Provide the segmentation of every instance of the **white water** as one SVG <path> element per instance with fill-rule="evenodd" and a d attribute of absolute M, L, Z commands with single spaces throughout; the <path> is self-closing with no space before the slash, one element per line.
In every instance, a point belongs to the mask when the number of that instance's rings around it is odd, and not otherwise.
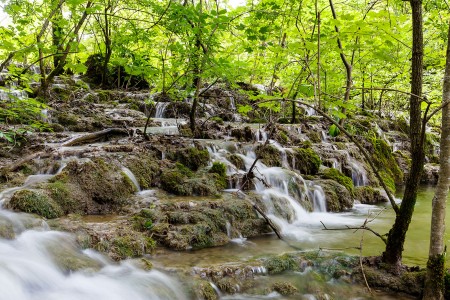
<path fill-rule="evenodd" d="M 75 237 L 67 233 L 50 231 L 47 224 L 42 220 L 27 214 L 13 212 L 5 210 L 0 207 L 0 227 L 4 229 L 11 229 L 13 235 L 11 239 L 0 238 L 0 282 L 3 287 L 0 300 L 92 300 L 155 299 L 188 299 L 181 287 L 176 281 L 163 273 L 155 270 L 145 271 L 135 266 L 129 261 L 125 261 L 119 264 L 112 263 L 102 255 L 91 249 L 82 251 L 75 241 Z M 34 175 L 29 177 L 22 187 L 7 189 L 0 193 L 0 203 L 8 198 L 16 191 L 49 179 L 54 175 Z M 67 267 L 76 267 L 78 261 L 85 267 L 79 270 L 71 270 Z"/>
<path fill-rule="evenodd" d="M 165 274 L 157 271 L 148 272 L 137 268 L 127 261 L 121 264 L 106 264 L 102 261 L 97 261 L 83 254 L 76 246 L 71 235 L 64 233 L 52 231 L 44 231 L 28 230 L 13 240 L 0 240 L 0 281 L 3 287 L 0 299 L 9 300 L 39 300 L 43 299 L 50 300 L 86 300 L 161 299 L 187 299 L 176 282 Z M 78 271 L 69 271 L 64 269 L 59 262 L 67 258 L 69 256 L 90 262 L 95 268 Z M 99 265 L 99 270 L 95 271 Z"/>
<path fill-rule="evenodd" d="M 256 163 L 253 172 L 256 177 L 253 181 L 256 191 L 261 197 L 264 210 L 268 216 L 279 228 L 282 234 L 300 241 L 315 240 L 315 235 L 311 233 L 312 228 L 318 229 L 322 227 L 321 221 L 328 225 L 342 226 L 359 224 L 361 220 L 349 214 L 326 213 L 326 196 L 321 186 L 311 181 L 304 180 L 301 175 L 291 170 L 286 158 L 286 152 L 292 150 L 283 147 L 275 141 L 269 140 L 269 143 L 279 150 L 283 167 L 267 167 L 260 159 Z M 255 133 L 257 143 L 252 145 L 244 145 L 234 144 L 233 148 L 223 142 L 216 142 L 206 145 L 211 157 L 211 162 L 216 161 L 224 163 L 227 167 L 227 175 L 232 179 L 228 187 L 232 193 L 241 187 L 241 183 L 238 178 L 249 171 L 256 158 L 254 150 L 258 145 L 267 142 L 267 136 L 264 130 L 256 128 Z M 342 156 L 345 160 L 345 164 L 351 168 L 355 185 L 365 185 L 367 181 L 366 171 L 354 158 L 347 154 Z M 232 152 L 242 158 L 246 171 L 238 170 L 227 158 Z M 338 169 L 343 168 L 336 158 L 333 162 L 333 166 Z M 330 144 L 330 151 L 344 151 L 335 149 L 334 145 Z M 308 206 L 312 207 L 312 212 L 306 210 L 302 205 Z M 231 234 L 231 227 L 228 227 L 229 238 Z"/>
<path fill-rule="evenodd" d="M 157 101 L 156 106 L 155 118 L 164 118 L 164 114 L 167 107 L 170 103 L 171 102 L 158 102 Z"/>
<path fill-rule="evenodd" d="M 130 179 L 136 188 L 136 189 L 139 193 L 141 190 L 141 188 L 138 181 L 135 176 L 130 169 L 126 167 L 122 167 L 122 170 L 125 175 Z"/>

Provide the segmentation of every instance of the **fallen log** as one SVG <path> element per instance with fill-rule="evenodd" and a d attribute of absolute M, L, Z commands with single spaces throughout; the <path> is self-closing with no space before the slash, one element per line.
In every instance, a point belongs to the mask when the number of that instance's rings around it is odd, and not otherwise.
<path fill-rule="evenodd" d="M 105 139 L 107 140 L 114 136 L 128 136 L 130 132 L 126 129 L 120 128 L 109 128 L 104 130 L 96 132 L 86 134 L 81 136 L 75 137 L 68 141 L 62 144 L 62 146 L 72 146 L 85 144 L 90 143 L 97 141 L 101 139 Z"/>

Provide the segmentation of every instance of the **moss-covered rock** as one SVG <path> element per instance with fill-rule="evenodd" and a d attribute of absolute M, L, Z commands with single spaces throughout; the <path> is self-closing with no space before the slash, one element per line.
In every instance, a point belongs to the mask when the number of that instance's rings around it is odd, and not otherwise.
<path fill-rule="evenodd" d="M 189 147 L 191 148 L 186 148 L 178 150 L 172 153 L 168 153 L 168 158 L 178 162 L 182 164 L 192 170 L 197 171 L 198 169 L 207 165 L 209 160 L 209 154 L 207 150 L 200 150 L 194 147 Z"/>
<path fill-rule="evenodd" d="M 63 212 L 59 205 L 52 199 L 41 191 L 24 190 L 20 190 L 15 193 L 11 199 L 7 202 L 6 207 L 10 209 L 16 210 L 28 213 L 34 213 L 43 217 L 50 219 L 60 217 L 63 213 Z"/>
<path fill-rule="evenodd" d="M 232 154 L 228 156 L 228 160 L 239 170 L 245 170 L 245 163 L 242 157 L 236 154 Z"/>
<path fill-rule="evenodd" d="M 314 175 L 318 173 L 321 164 L 321 160 L 317 153 L 311 148 L 294 148 L 294 153 L 289 153 L 292 157 L 293 165 L 294 169 L 299 170 L 301 174 L 310 175 Z"/>
<path fill-rule="evenodd" d="M 208 172 L 212 174 L 215 180 L 216 184 L 216 186 L 220 189 L 225 189 L 227 186 L 227 182 L 226 167 L 224 163 L 218 162 L 214 162 L 212 166 Z"/>
<path fill-rule="evenodd" d="M 157 239 L 159 243 L 165 246 L 176 250 L 197 249 L 214 246 L 223 245 L 229 242 L 228 233 L 232 238 L 242 235 L 246 237 L 258 236 L 263 233 L 271 231 L 264 220 L 257 215 L 251 204 L 241 199 L 236 199 L 230 195 L 225 195 L 227 199 L 207 200 L 195 200 L 192 198 L 181 201 L 178 199 L 176 203 L 166 202 L 152 214 L 153 225 L 151 231 Z M 227 222 L 231 228 L 227 232 Z"/>
<path fill-rule="evenodd" d="M 126 204 L 129 198 L 135 191 L 135 186 L 119 167 L 112 163 L 99 158 L 95 158 L 90 161 L 85 162 L 73 161 L 69 162 L 62 172 L 53 178 L 46 188 L 53 200 L 59 204 L 65 213 L 100 214 L 111 213 L 119 209 Z"/>
<path fill-rule="evenodd" d="M 254 138 L 253 133 L 250 127 L 247 126 L 243 128 L 235 128 L 231 129 L 231 136 L 235 138 L 239 141 L 241 141 L 248 142 L 253 141 Z"/>
<path fill-rule="evenodd" d="M 279 293 L 284 296 L 292 295 L 298 292 L 297 288 L 292 285 L 291 283 L 287 282 L 277 282 L 272 285 L 272 290 L 273 290 Z"/>
<path fill-rule="evenodd" d="M 327 211 L 336 212 L 340 212 L 345 211 L 349 209 L 353 206 L 353 198 L 348 189 L 336 181 L 327 179 L 328 180 L 316 180 L 315 183 L 320 185 L 325 193 L 327 204 Z"/>
<path fill-rule="evenodd" d="M 355 187 L 354 194 L 355 199 L 359 201 L 364 204 L 376 204 L 384 202 L 387 202 L 388 200 L 387 198 L 383 196 L 379 190 L 369 186 L 363 186 L 359 187 Z"/>
<path fill-rule="evenodd" d="M 270 167 L 276 166 L 281 168 L 282 164 L 280 153 L 279 150 L 275 147 L 269 144 L 267 145 L 258 145 L 255 150 L 256 155 L 257 155 L 264 164 Z"/>
<path fill-rule="evenodd" d="M 295 255 L 287 254 L 283 254 L 283 255 L 272 257 L 264 261 L 264 266 L 269 274 L 278 274 L 288 270 L 295 271 L 300 271 L 301 269 L 301 260 L 298 259 Z"/>
<path fill-rule="evenodd" d="M 354 185 L 352 180 L 350 177 L 346 176 L 338 170 L 333 168 L 328 168 L 322 171 L 322 177 L 326 179 L 330 179 L 335 181 L 346 188 L 350 193 L 351 194 L 353 194 L 354 189 Z"/>
<path fill-rule="evenodd" d="M 200 281 L 194 285 L 194 291 L 198 299 L 207 300 L 217 300 L 220 298 L 219 297 L 214 289 L 210 283 L 206 281 Z"/>
<path fill-rule="evenodd" d="M 125 166 L 131 170 L 139 184 L 142 189 L 148 189 L 157 185 L 159 181 L 160 169 L 155 157 L 153 153 L 146 153 L 145 155 L 141 155 L 136 157 L 128 157 L 124 163 Z"/>
<path fill-rule="evenodd" d="M 390 147 L 383 139 L 373 138 L 371 141 L 373 149 L 372 157 L 375 165 L 380 170 L 380 174 L 383 179 L 388 187 L 395 193 L 396 185 L 401 185 L 403 182 L 403 173 L 400 169 Z"/>

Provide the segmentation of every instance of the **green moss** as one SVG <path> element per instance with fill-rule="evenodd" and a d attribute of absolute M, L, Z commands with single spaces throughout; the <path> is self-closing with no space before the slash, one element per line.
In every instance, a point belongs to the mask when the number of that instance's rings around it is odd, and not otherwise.
<path fill-rule="evenodd" d="M 293 256 L 289 254 L 283 254 L 283 255 L 275 257 L 273 257 L 269 259 L 264 262 L 264 265 L 267 270 L 269 274 L 278 274 L 288 270 L 297 270 L 297 272 L 300 268 L 299 264 L 296 258 Z"/>
<path fill-rule="evenodd" d="M 188 195 L 190 191 L 186 191 L 183 187 L 183 184 L 187 178 L 187 176 L 185 175 L 177 169 L 168 169 L 170 170 L 165 170 L 162 172 L 160 180 L 161 180 L 161 186 L 164 190 L 177 195 Z"/>
<path fill-rule="evenodd" d="M 277 292 L 284 296 L 292 295 L 298 292 L 297 288 L 294 287 L 291 283 L 287 282 L 275 282 L 277 283 L 273 284 L 272 289 Z"/>
<path fill-rule="evenodd" d="M 223 125 L 224 123 L 223 119 L 220 117 L 215 116 L 214 118 L 213 116 L 210 120 L 220 125 Z"/>
<path fill-rule="evenodd" d="M 64 126 L 75 125 L 76 125 L 79 123 L 79 119 L 76 115 L 69 113 L 61 113 L 57 116 L 58 122 L 58 123 Z"/>
<path fill-rule="evenodd" d="M 153 249 L 155 246 L 155 242 L 151 238 L 147 237 L 140 239 L 136 239 L 132 237 L 128 236 L 123 236 L 121 237 L 117 237 L 112 240 L 111 250 L 117 257 L 121 259 L 137 257 L 141 256 Z"/>
<path fill-rule="evenodd" d="M 207 150 L 200 150 L 194 147 L 185 149 L 175 152 L 175 153 L 172 158 L 190 169 L 194 171 L 196 171 L 201 167 L 202 167 L 206 166 L 209 160 L 209 154 Z"/>
<path fill-rule="evenodd" d="M 148 189 L 156 185 L 157 178 L 159 174 L 159 168 L 158 164 L 153 157 L 140 156 L 135 158 L 130 158 L 126 161 L 126 165 L 132 172 L 135 176 L 138 182 L 142 189 Z"/>
<path fill-rule="evenodd" d="M 21 190 L 16 192 L 8 203 L 6 207 L 12 209 L 22 211 L 28 213 L 34 213 L 43 217 L 50 219 L 60 217 L 63 213 L 60 207 L 50 198 L 42 193 L 28 190 Z"/>
<path fill-rule="evenodd" d="M 322 162 L 320 158 L 315 151 L 311 148 L 295 148 L 293 155 L 295 159 L 295 163 L 294 168 L 300 171 L 301 174 L 314 175 L 318 173 L 320 166 Z"/>
<path fill-rule="evenodd" d="M 323 171 L 323 173 L 322 177 L 328 179 L 334 180 L 345 187 L 352 195 L 354 191 L 354 187 L 353 182 L 351 178 L 342 174 L 339 170 L 332 168 L 328 168 Z"/>
<path fill-rule="evenodd" d="M 227 186 L 227 182 L 226 167 L 224 163 L 218 162 L 214 162 L 212 166 L 208 172 L 213 173 L 215 181 L 216 185 L 218 189 L 225 189 Z"/>
<path fill-rule="evenodd" d="M 205 281 L 202 281 L 194 287 L 194 289 L 198 299 L 209 300 L 215 300 L 219 299 L 219 298 L 214 289 L 210 283 Z"/>
<path fill-rule="evenodd" d="M 142 209 L 140 212 L 132 217 L 133 227 L 134 229 L 142 232 L 147 231 L 152 229 L 154 225 L 154 221 L 156 218 L 153 211 L 149 209 Z"/>
<path fill-rule="evenodd" d="M 245 163 L 243 159 L 243 158 L 236 154 L 231 154 L 228 158 L 228 159 L 237 169 L 241 170 L 245 170 Z"/>
<path fill-rule="evenodd" d="M 307 132 L 307 135 L 311 142 L 314 143 L 320 143 L 321 141 L 321 136 L 319 132 L 315 131 L 311 131 Z"/>
<path fill-rule="evenodd" d="M 59 180 L 55 180 L 57 181 L 52 182 L 47 185 L 47 188 L 50 193 L 51 198 L 57 203 L 58 203 L 62 210 L 63 210 L 64 214 L 80 212 L 78 210 L 78 205 L 75 200 L 71 196 L 69 190 L 66 185 L 66 182 Z"/>
<path fill-rule="evenodd" d="M 396 185 L 402 184 L 403 180 L 403 172 L 401 171 L 389 145 L 385 141 L 381 139 L 375 138 L 371 140 L 374 150 L 372 157 L 375 165 L 380 171 L 381 169 L 380 174 L 387 186 L 395 193 Z"/>
<path fill-rule="evenodd" d="M 256 154 L 265 165 L 272 167 L 272 166 L 276 166 L 281 167 L 282 165 L 280 153 L 278 149 L 271 145 L 258 145 L 255 150 Z"/>
<path fill-rule="evenodd" d="M 372 188 L 374 187 L 368 186 L 361 186 L 359 187 L 355 187 L 354 193 L 355 199 L 359 200 L 361 203 L 366 204 L 376 204 L 387 201 L 387 199 L 382 196 L 379 190 Z"/>

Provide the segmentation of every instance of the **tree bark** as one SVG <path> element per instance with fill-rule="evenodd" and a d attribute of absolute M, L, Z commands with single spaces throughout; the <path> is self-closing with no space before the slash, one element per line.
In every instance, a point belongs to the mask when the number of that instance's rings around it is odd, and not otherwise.
<path fill-rule="evenodd" d="M 432 204 L 432 211 L 429 256 L 427 266 L 427 271 L 424 290 L 423 299 L 444 299 L 445 252 L 444 240 L 445 226 L 446 202 L 449 190 L 450 180 L 450 108 L 448 104 L 442 108 L 442 126 L 440 146 L 440 166 L 438 182 Z M 446 65 L 443 86 L 443 92 L 442 103 L 450 102 L 450 39 L 448 39 L 446 59 Z M 450 38 L 450 26 L 448 36 Z"/>
<path fill-rule="evenodd" d="M 338 35 L 337 40 L 338 46 L 340 50 L 340 57 L 345 67 L 346 71 L 346 89 L 344 98 L 344 102 L 347 102 L 350 98 L 350 94 L 352 86 L 352 66 L 347 59 L 343 51 L 343 47 L 340 39 Z M 334 7 L 333 1 L 329 0 L 329 2 L 333 17 L 334 20 L 337 20 L 337 16 Z M 342 118 L 339 122 L 340 126 L 344 124 L 344 118 Z M 346 110 L 343 106 L 340 111 L 344 114 L 346 113 Z M 339 35 L 339 29 L 335 24 L 335 30 Z"/>
<path fill-rule="evenodd" d="M 421 106 L 422 83 L 423 69 L 423 34 L 422 29 L 423 25 L 422 16 L 422 0 L 410 0 L 410 4 L 412 9 L 413 39 L 410 106 L 410 130 L 411 152 L 411 168 L 406 182 L 404 194 L 399 213 L 396 217 L 395 222 L 388 235 L 388 240 L 385 251 L 382 256 L 383 262 L 389 265 L 394 272 L 398 272 L 401 265 L 403 248 L 408 228 L 413 214 L 417 196 L 417 192 L 423 167 L 425 154 L 424 151 L 424 145 L 425 133 L 422 127 Z"/>

